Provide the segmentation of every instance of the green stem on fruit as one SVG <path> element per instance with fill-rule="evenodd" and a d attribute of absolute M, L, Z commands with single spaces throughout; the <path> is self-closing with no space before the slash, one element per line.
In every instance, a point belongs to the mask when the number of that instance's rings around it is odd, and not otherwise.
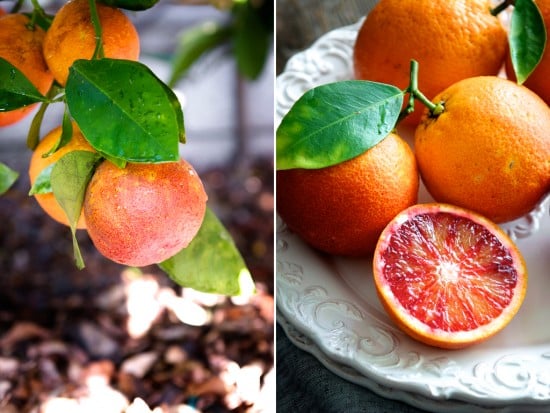
<path fill-rule="evenodd" d="M 46 17 L 46 14 L 38 2 L 38 0 L 31 0 L 31 2 L 33 6 L 33 11 L 29 22 L 26 27 L 30 30 L 34 30 L 38 17 Z"/>
<path fill-rule="evenodd" d="M 510 6 L 514 5 L 515 1 L 513 0 L 504 0 L 494 8 L 490 10 L 491 15 L 496 16 Z"/>
<path fill-rule="evenodd" d="M 92 59 L 100 59 L 105 57 L 104 53 L 102 37 L 102 29 L 98 12 L 97 7 L 95 0 L 89 0 L 90 11 L 91 15 L 91 19 L 94 27 L 95 35 L 96 45 Z"/>
<path fill-rule="evenodd" d="M 418 69 L 419 65 L 416 60 L 411 60 L 410 67 L 410 75 L 409 86 L 405 89 L 405 93 L 409 93 L 409 96 L 407 105 L 401 112 L 397 122 L 407 116 L 414 111 L 414 101 L 418 100 L 428 108 L 432 116 L 437 117 L 445 110 L 443 102 L 434 103 L 427 98 L 418 88 Z"/>

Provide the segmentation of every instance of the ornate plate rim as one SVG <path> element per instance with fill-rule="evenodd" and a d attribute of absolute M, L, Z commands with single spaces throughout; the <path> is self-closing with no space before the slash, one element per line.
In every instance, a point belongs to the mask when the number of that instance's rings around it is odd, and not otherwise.
<path fill-rule="evenodd" d="M 291 326 L 309 338 L 308 344 L 299 346 L 314 355 L 328 368 L 339 376 L 363 385 L 384 396 L 399 399 L 422 408 L 437 411 L 456 411 L 466 405 L 473 406 L 480 411 L 518 412 L 547 410 L 550 399 L 550 343 L 544 342 L 536 356 L 519 352 L 515 355 L 498 357 L 489 362 L 480 362 L 468 367 L 467 375 L 452 357 L 438 355 L 424 359 L 414 342 L 405 357 L 399 353 L 400 333 L 375 316 L 369 324 L 358 327 L 365 318 L 364 301 L 354 296 L 352 285 L 331 284 L 330 294 L 324 283 L 328 280 L 321 275 L 322 283 L 316 283 L 304 276 L 301 258 L 310 253 L 317 260 L 309 270 L 321 273 L 338 273 L 333 264 L 311 250 L 287 230 L 283 222 L 277 217 L 276 301 L 278 314 L 283 321 L 282 325 L 288 333 Z M 322 83 L 350 78 L 352 47 L 361 19 L 357 23 L 334 30 L 321 37 L 309 48 L 293 56 L 276 80 L 276 97 L 275 108 L 277 125 L 296 99 L 308 89 Z M 548 219 L 550 194 L 533 211 L 522 218 L 503 226 L 514 240 L 525 239 L 539 230 L 544 216 Z M 311 322 L 326 310 L 329 315 L 330 324 L 320 328 Z M 410 374 L 399 376 L 399 369 L 410 369 Z M 362 336 L 356 332 L 369 327 L 368 335 Z M 362 360 L 357 364 L 358 348 L 362 350 Z M 291 341 L 298 345 L 295 335 L 288 334 Z M 539 366 L 533 370 L 528 369 L 534 365 Z"/>

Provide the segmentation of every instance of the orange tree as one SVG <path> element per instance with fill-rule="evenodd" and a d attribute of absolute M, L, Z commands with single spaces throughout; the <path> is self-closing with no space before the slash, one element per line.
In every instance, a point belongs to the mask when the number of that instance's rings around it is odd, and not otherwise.
<path fill-rule="evenodd" d="M 128 225 L 117 234 L 120 238 L 132 239 L 134 230 L 143 240 L 164 236 L 168 246 L 164 252 L 158 243 L 151 246 L 151 261 L 142 261 L 140 265 L 158 264 L 177 284 L 208 292 L 233 295 L 249 291 L 253 288 L 253 281 L 244 261 L 227 230 L 207 205 L 201 182 L 193 168 L 180 158 L 179 149 L 186 141 L 184 119 L 181 106 L 170 86 L 159 79 L 149 68 L 132 57 L 111 55 L 109 33 L 121 34 L 110 27 L 103 32 L 103 23 L 112 24 L 102 17 L 106 7 L 114 14 L 124 10 L 141 11 L 156 6 L 157 0 L 82 0 L 73 0 L 86 3 L 85 24 L 95 40 L 86 56 L 75 56 L 67 63 L 69 70 L 66 82 L 55 81 L 46 93 L 37 89 L 17 62 L 0 56 L 0 113 L 18 111 L 31 105 L 40 105 L 30 125 L 26 145 L 34 151 L 41 141 L 40 127 L 50 104 L 63 104 L 65 108 L 60 133 L 56 133 L 57 139 L 41 157 L 53 156 L 71 142 L 74 133 L 81 134 L 94 150 L 69 150 L 39 172 L 29 192 L 34 195 L 52 194 L 63 211 L 71 229 L 76 265 L 82 269 L 85 264 L 76 237 L 76 230 L 83 208 L 93 194 L 87 196 L 89 183 L 102 177 L 95 172 L 103 165 L 109 164 L 128 173 L 133 199 L 124 205 Z M 179 53 L 171 83 L 176 82 L 200 55 L 223 42 L 232 41 L 240 73 L 251 80 L 259 75 L 266 59 L 271 28 L 266 14 L 272 13 L 266 2 L 235 0 L 222 4 L 235 18 L 214 39 L 195 33 L 192 54 Z M 29 17 L 26 30 L 44 30 L 47 34 L 57 15 L 48 15 L 36 0 L 32 0 L 32 11 L 20 13 L 24 0 L 19 0 L 7 14 L 24 14 Z M 0 194 L 6 192 L 19 176 L 16 172 L 0 162 Z M 182 170 L 175 179 L 165 179 L 157 185 L 155 179 L 157 167 L 170 166 L 168 170 Z M 199 195 L 190 201 L 177 192 L 186 185 Z M 193 210 L 193 228 L 183 228 L 184 223 L 172 226 L 174 220 L 183 221 Z M 149 196 L 158 185 L 161 199 Z M 137 225 L 131 226 L 131 216 L 138 216 Z M 55 46 L 48 53 L 47 61 L 56 53 Z M 185 240 L 179 240 L 176 232 L 185 233 Z M 158 209 L 166 204 L 166 215 Z M 155 231 L 155 236 L 148 237 L 148 231 Z M 182 209 L 181 217 L 173 209 Z M 155 205 L 146 203 L 153 198 Z M 110 219 L 106 206 L 105 217 Z M 109 230 L 117 231 L 114 224 Z"/>

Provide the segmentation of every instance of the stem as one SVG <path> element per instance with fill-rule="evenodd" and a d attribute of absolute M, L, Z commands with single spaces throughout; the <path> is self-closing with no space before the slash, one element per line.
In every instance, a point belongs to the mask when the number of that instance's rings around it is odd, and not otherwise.
<path fill-rule="evenodd" d="M 94 27 L 95 35 L 96 45 L 92 59 L 100 59 L 105 57 L 104 53 L 102 37 L 102 29 L 98 12 L 97 7 L 95 0 L 89 0 L 91 19 Z"/>
<path fill-rule="evenodd" d="M 434 103 L 427 98 L 418 88 L 418 69 L 419 65 L 417 61 L 411 59 L 410 68 L 410 76 L 409 85 L 405 91 L 409 93 L 409 97 L 407 105 L 401 112 L 397 122 L 398 122 L 405 117 L 414 111 L 414 103 L 415 99 L 419 101 L 429 109 L 432 116 L 439 116 L 444 110 L 443 102 Z"/>
<path fill-rule="evenodd" d="M 514 5 L 515 1 L 513 0 L 504 0 L 498 5 L 494 8 L 490 10 L 491 15 L 496 16 L 507 8 L 512 5 Z"/>

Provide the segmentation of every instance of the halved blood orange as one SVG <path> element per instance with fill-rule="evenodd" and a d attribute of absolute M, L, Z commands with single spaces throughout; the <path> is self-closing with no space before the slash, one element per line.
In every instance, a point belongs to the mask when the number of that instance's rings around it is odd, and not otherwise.
<path fill-rule="evenodd" d="M 412 337 L 426 344 L 449 349 L 460 348 L 486 340 L 504 328 L 518 311 L 524 299 L 527 285 L 527 272 L 525 262 L 518 248 L 501 228 L 481 215 L 459 207 L 438 203 L 414 205 L 402 211 L 386 226 L 379 239 L 373 258 L 373 270 L 376 289 L 381 302 L 391 317 L 401 329 Z"/>

